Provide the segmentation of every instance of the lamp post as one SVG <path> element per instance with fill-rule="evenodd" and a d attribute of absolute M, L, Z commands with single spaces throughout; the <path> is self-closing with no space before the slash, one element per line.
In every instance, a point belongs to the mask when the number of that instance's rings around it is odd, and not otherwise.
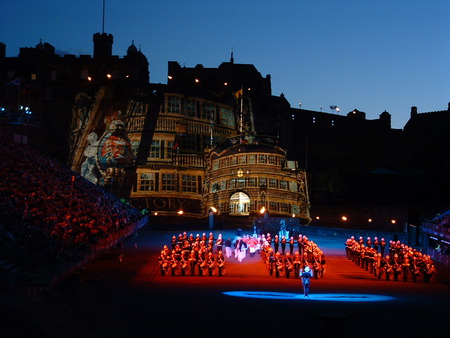
<path fill-rule="evenodd" d="M 209 210 L 209 228 L 210 230 L 214 229 L 214 214 L 217 213 L 217 209 L 213 206 L 211 206 Z"/>

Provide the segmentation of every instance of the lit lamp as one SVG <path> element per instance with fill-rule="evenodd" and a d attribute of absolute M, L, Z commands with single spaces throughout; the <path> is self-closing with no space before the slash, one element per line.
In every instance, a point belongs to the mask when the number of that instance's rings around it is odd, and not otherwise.
<path fill-rule="evenodd" d="M 177 213 L 180 215 L 181 215 L 185 212 L 183 210 L 179 210 Z"/>

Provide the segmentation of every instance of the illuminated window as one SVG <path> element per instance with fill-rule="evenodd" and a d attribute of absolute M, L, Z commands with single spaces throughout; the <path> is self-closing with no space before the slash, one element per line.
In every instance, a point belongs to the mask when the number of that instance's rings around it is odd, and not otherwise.
<path fill-rule="evenodd" d="M 239 164 L 246 164 L 246 156 L 245 154 L 243 155 L 239 155 Z"/>
<path fill-rule="evenodd" d="M 255 177 L 251 177 L 247 179 L 247 185 L 250 187 L 256 187 L 257 185 L 256 179 Z"/>
<path fill-rule="evenodd" d="M 268 158 L 268 163 L 271 164 L 275 165 L 276 163 L 276 156 L 274 155 L 269 155 Z"/>
<path fill-rule="evenodd" d="M 154 191 L 155 189 L 155 174 L 153 173 L 143 173 L 140 175 L 139 186 L 139 190 L 144 191 Z"/>
<path fill-rule="evenodd" d="M 279 188 L 283 190 L 288 190 L 288 181 L 284 180 L 280 180 L 280 183 Z"/>
<path fill-rule="evenodd" d="M 251 164 L 255 164 L 256 162 L 256 154 L 249 154 L 248 157 L 248 163 Z"/>
<path fill-rule="evenodd" d="M 269 187 L 272 188 L 277 188 L 277 180 L 272 178 L 270 179 L 269 180 Z"/>
<path fill-rule="evenodd" d="M 230 166 L 238 164 L 237 163 L 237 156 L 232 156 L 230 160 Z"/>
<path fill-rule="evenodd" d="M 237 192 L 232 195 L 230 199 L 229 206 L 229 210 L 230 214 L 239 215 L 249 215 L 250 205 L 250 199 L 248 195 L 242 192 Z"/>
<path fill-rule="evenodd" d="M 172 158 L 173 151 L 173 147 L 175 147 L 175 141 L 167 141 L 166 144 L 166 158 Z"/>
<path fill-rule="evenodd" d="M 165 191 L 176 191 L 176 174 L 172 173 L 163 173 L 162 176 L 162 190 Z"/>
<path fill-rule="evenodd" d="M 151 143 L 150 154 L 150 158 L 160 158 L 160 148 L 161 144 L 160 140 L 153 140 Z"/>
<path fill-rule="evenodd" d="M 269 210 L 274 211 L 278 211 L 278 203 L 273 201 L 270 201 L 269 204 Z"/>
<path fill-rule="evenodd" d="M 177 96 L 168 96 L 167 99 L 167 112 L 170 113 L 175 113 L 179 114 L 181 111 L 181 98 Z"/>
<path fill-rule="evenodd" d="M 236 186 L 237 188 L 241 188 L 245 187 L 245 178 L 239 178 L 237 179 L 236 180 Z"/>
<path fill-rule="evenodd" d="M 185 192 L 197 192 L 197 177 L 192 175 L 182 175 L 182 191 Z"/>
<path fill-rule="evenodd" d="M 265 164 L 267 163 L 267 156 L 264 154 L 259 154 L 258 157 L 258 163 Z"/>
<path fill-rule="evenodd" d="M 284 203 L 280 203 L 280 211 L 283 212 L 288 212 L 286 213 L 290 212 L 289 208 L 289 204 L 287 203 L 282 202 Z"/>
<path fill-rule="evenodd" d="M 267 179 L 265 178 L 259 178 L 259 185 L 260 187 L 263 186 L 267 187 Z"/>

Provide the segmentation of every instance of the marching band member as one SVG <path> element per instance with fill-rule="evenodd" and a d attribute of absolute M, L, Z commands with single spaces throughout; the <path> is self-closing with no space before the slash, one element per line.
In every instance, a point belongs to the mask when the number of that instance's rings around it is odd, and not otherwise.
<path fill-rule="evenodd" d="M 222 251 L 224 242 L 222 235 L 223 234 L 219 234 L 215 244 L 217 249 L 217 252 Z"/>
<path fill-rule="evenodd" d="M 225 253 L 227 258 L 230 258 L 231 256 L 231 248 L 232 242 L 230 238 L 226 238 L 228 239 L 225 242 Z"/>
<path fill-rule="evenodd" d="M 275 257 L 275 266 L 276 278 L 278 278 L 283 275 L 284 266 L 283 262 L 283 258 L 280 253 L 281 252 L 276 252 Z"/>
<path fill-rule="evenodd" d="M 217 262 L 218 272 L 219 277 L 223 276 L 225 272 L 225 258 L 222 252 L 223 251 L 219 251 L 217 255 L 216 262 Z"/>
<path fill-rule="evenodd" d="M 291 236 L 289 240 L 289 245 L 290 255 L 293 256 L 294 252 L 295 241 L 293 236 Z"/>
<path fill-rule="evenodd" d="M 177 273 L 179 260 L 177 256 L 176 250 L 172 250 L 171 261 L 171 272 L 172 276 L 175 276 L 176 274 Z"/>
<path fill-rule="evenodd" d="M 160 270 L 161 276 L 165 276 L 167 273 L 170 267 L 170 256 L 168 257 L 167 251 L 163 249 L 161 252 L 159 257 L 158 258 L 158 262 L 160 266 Z"/>
<path fill-rule="evenodd" d="M 294 278 L 299 278 L 299 275 L 301 267 L 301 257 L 298 251 L 296 251 L 294 255 L 293 263 L 294 269 Z"/>
<path fill-rule="evenodd" d="M 212 252 L 209 252 L 206 261 L 206 265 L 208 269 L 209 276 L 213 276 L 215 273 L 216 263 Z"/>
<path fill-rule="evenodd" d="M 390 280 L 390 276 L 392 272 L 392 267 L 389 254 L 388 256 L 387 254 L 384 259 L 384 268 L 386 281 L 388 281 Z"/>
<path fill-rule="evenodd" d="M 291 273 L 291 271 L 292 273 L 294 268 L 293 264 L 293 260 L 292 255 L 291 257 L 289 250 L 286 254 L 285 259 L 285 266 L 286 278 L 289 278 Z"/>
<path fill-rule="evenodd" d="M 189 272 L 191 276 L 194 276 L 195 274 L 195 269 L 197 262 L 197 256 L 195 250 L 192 250 L 190 254 L 189 255 L 188 261 L 189 263 Z"/>
<path fill-rule="evenodd" d="M 275 235 L 274 242 L 274 250 L 277 254 L 279 250 L 279 239 L 278 235 Z"/>
<path fill-rule="evenodd" d="M 285 235 L 282 235 L 281 242 L 281 252 L 282 250 L 281 254 L 284 255 L 285 255 L 286 250 L 286 246 L 287 242 Z"/>

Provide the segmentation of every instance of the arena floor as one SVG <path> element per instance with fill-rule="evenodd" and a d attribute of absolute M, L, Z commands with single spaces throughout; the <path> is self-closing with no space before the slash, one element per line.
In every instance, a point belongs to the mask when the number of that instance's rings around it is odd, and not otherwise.
<path fill-rule="evenodd" d="M 87 266 L 83 273 L 65 282 L 61 288 L 39 301 L 18 300 L 12 295 L 3 295 L 2 316 L 4 336 L 33 337 L 213 337 L 248 336 L 283 337 L 432 337 L 449 329 L 448 315 L 450 304 L 450 268 L 437 263 L 438 277 L 429 283 L 380 280 L 345 257 L 345 238 L 311 238 L 325 253 L 327 260 L 327 271 L 324 277 L 312 280 L 310 298 L 304 299 L 299 279 L 270 276 L 259 256 L 247 257 L 240 264 L 234 257 L 227 260 L 225 276 L 161 276 L 156 259 L 164 244 L 169 244 L 174 232 L 156 232 L 143 228 L 137 238 L 124 242 L 124 246 L 106 254 Z M 215 235 L 221 233 L 226 238 L 236 236 L 232 231 L 214 231 Z"/>

